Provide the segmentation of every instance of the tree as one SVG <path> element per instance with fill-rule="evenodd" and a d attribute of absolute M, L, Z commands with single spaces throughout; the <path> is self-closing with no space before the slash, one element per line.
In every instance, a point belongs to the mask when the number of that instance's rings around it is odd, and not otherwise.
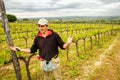
<path fill-rule="evenodd" d="M 7 14 L 7 17 L 9 22 L 13 22 L 17 20 L 16 16 L 11 14 Z"/>
<path fill-rule="evenodd" d="M 25 21 L 29 21 L 29 19 L 25 18 L 21 20 Z"/>
<path fill-rule="evenodd" d="M 102 18 L 101 22 L 104 23 L 107 21 L 103 19 Z"/>

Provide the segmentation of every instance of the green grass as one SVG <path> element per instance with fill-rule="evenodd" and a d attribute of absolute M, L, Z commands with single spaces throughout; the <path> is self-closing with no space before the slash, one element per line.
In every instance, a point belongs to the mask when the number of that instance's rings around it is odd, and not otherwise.
<path fill-rule="evenodd" d="M 82 76 L 82 72 L 81 65 L 82 67 L 84 63 L 90 60 L 94 60 L 98 58 L 96 57 L 103 52 L 104 52 L 105 49 L 109 47 L 107 45 L 111 44 L 112 40 L 115 40 L 113 39 L 117 37 L 115 36 L 108 36 L 103 40 L 101 39 L 99 46 L 95 39 L 93 39 L 93 48 L 91 51 L 90 46 L 90 42 L 87 38 L 86 45 L 86 54 L 84 51 L 83 42 L 81 39 L 79 42 L 79 46 L 78 44 L 79 48 L 80 55 L 78 58 L 77 55 L 75 45 L 73 42 L 70 46 L 70 47 L 68 56 L 70 61 L 67 61 L 66 55 L 66 51 L 60 50 L 60 51 L 59 55 L 61 60 L 61 64 L 63 80 L 76 80 L 74 79 L 80 76 Z M 8 48 L 5 50 L 0 50 L 0 57 L 1 61 L 0 59 L 2 66 L 3 66 L 4 72 L 0 74 L 0 80 L 4 79 L 7 80 L 16 80 L 15 76 L 14 69 L 10 69 L 6 70 L 6 67 L 4 70 L 4 66 L 5 67 L 11 65 L 12 65 L 12 63 L 7 65 L 4 65 L 3 63 L 11 58 L 10 54 L 10 50 Z M 30 70 L 32 79 L 35 80 L 39 79 L 42 80 L 42 74 L 40 70 L 39 65 L 40 65 L 38 60 L 37 60 L 36 56 L 34 57 L 33 57 L 30 63 Z M 19 46 L 19 47 L 23 48 L 27 47 L 25 45 L 25 40 L 23 38 L 19 38 L 14 40 L 13 41 L 15 45 L 15 46 Z M 27 80 L 27 78 L 25 66 L 23 62 L 21 60 L 20 62 L 22 75 L 22 79 L 25 80 Z M 29 48 L 32 44 L 33 42 L 33 38 L 32 40 L 29 36 L 28 41 L 28 46 Z M 18 56 L 20 55 L 26 57 L 30 56 L 28 55 L 30 54 L 25 54 L 20 52 L 16 52 Z M 5 43 L 6 43 L 4 46 L 4 41 L 3 43 L 0 43 L 2 46 L 0 47 L 8 46 L 6 42 Z M 0 67 L 0 72 L 3 71 L 3 69 L 2 71 Z M 111 56 L 114 54 L 110 54 Z M 93 79 L 91 76 L 91 80 Z M 64 38 L 65 40 L 67 39 L 65 38 Z"/>

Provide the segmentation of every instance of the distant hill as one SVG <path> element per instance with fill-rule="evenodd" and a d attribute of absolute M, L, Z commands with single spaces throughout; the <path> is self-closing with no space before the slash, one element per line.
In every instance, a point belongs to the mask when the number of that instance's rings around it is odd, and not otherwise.
<path fill-rule="evenodd" d="M 42 17 L 38 18 L 40 17 L 36 18 L 28 18 L 26 19 L 33 20 L 39 20 L 41 18 L 45 18 L 49 20 L 55 21 L 59 21 L 60 20 L 64 22 L 65 21 L 95 21 L 101 19 L 102 20 L 109 21 L 113 21 L 117 20 L 118 21 L 119 20 L 120 22 L 120 16 L 66 16 L 64 17 Z M 22 20 L 24 18 L 19 18 L 19 20 Z"/>

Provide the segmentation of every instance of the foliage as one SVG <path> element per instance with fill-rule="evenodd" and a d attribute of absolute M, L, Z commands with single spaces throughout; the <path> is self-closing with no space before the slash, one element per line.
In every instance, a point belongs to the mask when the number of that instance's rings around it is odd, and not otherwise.
<path fill-rule="evenodd" d="M 9 63 L 10 57 L 9 58 L 10 51 L 8 50 L 3 50 L 5 51 L 1 52 L 2 54 L 0 56 L 0 64 L 6 64 L 8 61 Z"/>
<path fill-rule="evenodd" d="M 11 22 L 17 21 L 17 20 L 16 16 L 11 14 L 7 14 L 8 21 Z"/>
<path fill-rule="evenodd" d="M 30 19 L 25 18 L 21 20 L 25 21 L 28 21 Z"/>

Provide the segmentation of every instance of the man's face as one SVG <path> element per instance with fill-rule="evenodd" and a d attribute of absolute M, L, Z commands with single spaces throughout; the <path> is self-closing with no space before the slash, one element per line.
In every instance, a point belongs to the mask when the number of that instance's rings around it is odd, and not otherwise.
<path fill-rule="evenodd" d="M 39 25 L 38 23 L 39 31 L 43 34 L 48 30 L 48 26 L 46 25 Z"/>

